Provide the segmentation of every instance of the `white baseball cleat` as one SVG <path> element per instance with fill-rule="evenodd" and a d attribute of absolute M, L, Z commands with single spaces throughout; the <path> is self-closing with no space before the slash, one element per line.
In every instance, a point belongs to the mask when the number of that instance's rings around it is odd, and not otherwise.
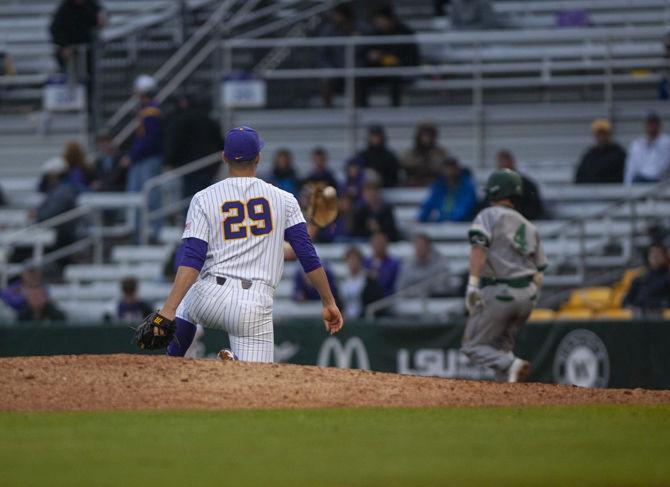
<path fill-rule="evenodd" d="M 526 382 L 530 375 L 531 371 L 530 362 L 519 358 L 515 358 L 513 362 L 508 371 L 508 382 L 513 383 L 522 382 Z"/>
<path fill-rule="evenodd" d="M 225 348 L 221 350 L 217 353 L 217 358 L 224 361 L 237 361 L 238 359 L 236 355 L 230 350 Z"/>

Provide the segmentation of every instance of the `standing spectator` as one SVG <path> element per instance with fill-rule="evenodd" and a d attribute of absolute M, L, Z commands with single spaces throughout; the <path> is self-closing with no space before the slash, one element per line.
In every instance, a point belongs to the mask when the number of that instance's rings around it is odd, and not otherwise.
<path fill-rule="evenodd" d="M 293 155 L 287 148 L 281 148 L 275 152 L 273 162 L 272 171 L 267 180 L 271 184 L 298 197 L 300 183 L 293 165 Z"/>
<path fill-rule="evenodd" d="M 189 97 L 181 96 L 178 100 L 176 113 L 169 119 L 166 128 L 165 165 L 170 168 L 177 168 L 214 153 L 220 153 L 223 148 L 223 139 L 219 123 L 208 116 L 206 109 L 196 106 Z M 212 183 L 219 169 L 221 160 L 219 162 L 184 176 L 182 180 L 182 198 L 189 198 Z"/>
<path fill-rule="evenodd" d="M 374 125 L 368 128 L 367 147 L 355 156 L 354 160 L 358 162 L 362 169 L 373 169 L 381 178 L 381 183 L 383 187 L 393 187 L 398 185 L 400 164 L 396 155 L 386 145 L 386 137 L 384 128 L 379 125 Z"/>
<path fill-rule="evenodd" d="M 509 169 L 518 173 L 522 180 L 522 195 L 515 207 L 523 216 L 529 220 L 536 220 L 546 217 L 544 205 L 539 189 L 535 182 L 521 173 L 516 168 L 516 161 L 510 150 L 500 150 L 497 155 L 496 165 L 498 169 Z"/>
<path fill-rule="evenodd" d="M 318 37 L 347 37 L 359 35 L 364 31 L 363 27 L 357 22 L 355 11 L 350 4 L 343 4 L 335 6 L 329 13 L 326 21 L 318 33 Z M 346 50 L 342 45 L 336 46 L 325 46 L 319 49 L 319 63 L 321 68 L 344 68 L 346 65 Z M 332 107 L 332 99 L 334 94 L 343 92 L 344 82 L 343 78 L 328 78 L 323 80 L 321 87 L 321 94 L 326 107 Z"/>
<path fill-rule="evenodd" d="M 27 288 L 26 297 L 26 302 L 19 311 L 18 316 L 18 321 L 64 321 L 66 317 L 64 313 L 50 300 L 44 288 L 40 286 Z"/>
<path fill-rule="evenodd" d="M 445 296 L 448 292 L 449 284 L 449 267 L 446 258 L 439 253 L 433 246 L 432 242 L 428 236 L 424 234 L 418 234 L 414 239 L 414 255 L 404 260 L 402 264 L 398 280 L 397 289 L 401 291 L 431 279 L 430 283 L 421 289 L 411 292 L 407 295 L 416 296 Z"/>
<path fill-rule="evenodd" d="M 362 196 L 362 204 L 355 210 L 354 214 L 353 229 L 352 228 L 353 236 L 369 238 L 374 234 L 380 232 L 384 234 L 392 241 L 398 241 L 399 235 L 392 207 L 384 202 L 381 193 L 377 184 L 373 182 L 365 184 Z"/>
<path fill-rule="evenodd" d="M 122 166 L 121 161 L 121 152 L 115 144 L 112 135 L 106 132 L 102 132 L 96 137 L 97 152 L 94 166 L 95 174 L 95 180 L 91 188 L 98 191 L 111 191 L 120 192 L 125 190 L 127 177 L 127 168 Z"/>
<path fill-rule="evenodd" d="M 623 183 L 626 152 L 618 143 L 611 141 L 611 125 L 609 121 L 605 119 L 595 119 L 591 126 L 595 142 L 582 156 L 577 171 L 575 178 L 575 183 L 580 184 Z"/>
<path fill-rule="evenodd" d="M 154 100 L 154 93 L 157 87 L 154 79 L 147 75 L 141 75 L 134 81 L 134 90 L 141 104 L 137 115 L 138 123 L 129 154 L 122 159 L 121 163 L 123 167 L 128 167 L 127 188 L 128 192 L 141 192 L 144 185 L 148 180 L 160 174 L 162 170 L 164 141 L 163 115 L 157 101 Z M 150 192 L 148 199 L 149 210 L 155 210 L 159 208 L 161 203 L 160 190 L 156 188 Z M 160 234 L 162 220 L 155 217 L 151 223 L 154 239 Z"/>
<path fill-rule="evenodd" d="M 349 247 L 345 253 L 344 259 L 347 266 L 347 274 L 342 282 L 341 289 L 341 294 L 343 302 L 343 311 L 345 318 L 358 318 L 362 316 L 364 311 L 363 294 L 366 286 L 367 278 L 367 274 L 363 266 L 363 257 L 360 251 L 355 247 Z M 382 297 L 380 292 L 379 300 Z"/>
<path fill-rule="evenodd" d="M 297 267 L 294 277 L 294 283 L 293 300 L 297 302 L 312 301 L 319 301 L 321 298 L 317 290 L 307 279 L 302 267 Z M 338 306 L 340 301 L 338 292 L 336 279 L 329 266 L 324 263 L 324 271 Z"/>
<path fill-rule="evenodd" d="M 654 112 L 650 112 L 646 118 L 645 125 L 645 135 L 634 140 L 629 147 L 625 168 L 624 183 L 628 185 L 634 183 L 657 182 L 667 177 L 670 173 L 670 136 L 661 133 L 661 118 Z"/>
<path fill-rule="evenodd" d="M 415 42 L 411 41 L 405 44 L 384 44 L 364 46 L 362 55 L 363 59 L 363 66 L 375 68 L 388 67 L 417 66 L 419 62 L 419 54 Z M 394 76 L 392 77 L 366 77 L 358 78 L 356 84 L 356 97 L 358 106 L 367 107 L 370 89 L 380 85 L 388 85 L 390 89 L 391 99 L 393 106 L 400 106 L 404 81 L 401 77 Z M 391 6 L 384 6 L 374 12 L 371 19 L 372 29 L 371 36 L 411 36 L 415 33 L 397 18 Z"/>
<path fill-rule="evenodd" d="M 138 283 L 134 277 L 127 277 L 122 280 L 120 284 L 121 292 L 122 296 L 117 305 L 117 309 L 116 318 L 122 322 L 134 323 L 141 322 L 147 316 L 153 312 L 152 306 L 138 298 L 138 291 L 137 293 Z"/>
<path fill-rule="evenodd" d="M 669 269 L 670 261 L 668 257 L 668 252 L 664 245 L 660 243 L 654 243 L 648 248 L 647 255 L 647 263 L 648 269 L 645 274 L 633 280 L 630 289 L 624 299 L 622 306 L 637 309 L 643 314 L 660 314 L 664 308 L 670 308 L 670 276 Z"/>
<path fill-rule="evenodd" d="M 58 157 L 49 160 L 45 163 L 44 168 L 43 188 L 46 195 L 40 206 L 36 209 L 35 218 L 37 222 L 41 222 L 71 210 L 75 208 L 77 193 L 76 189 L 68 179 L 68 165 L 62 158 Z M 76 220 L 71 220 L 56 226 L 56 238 L 55 249 L 74 243 L 76 237 L 77 224 Z"/>
<path fill-rule="evenodd" d="M 438 133 L 436 125 L 429 122 L 418 125 L 416 129 L 413 148 L 406 153 L 401 162 L 406 176 L 405 184 L 411 186 L 425 186 L 431 183 L 434 179 L 440 164 L 448 155 L 447 150 L 437 143 Z"/>
<path fill-rule="evenodd" d="M 74 47 L 83 46 L 87 47 L 85 71 L 88 76 L 89 97 L 91 93 L 94 56 L 92 46 L 97 28 L 103 28 L 106 24 L 106 17 L 97 0 L 62 0 L 54 15 L 50 28 L 51 37 L 56 50 L 55 57 L 62 73 L 67 72 L 67 66 L 70 61 L 76 62 L 76 54 Z"/>
<path fill-rule="evenodd" d="M 398 260 L 388 254 L 388 239 L 383 233 L 380 232 L 373 234 L 370 240 L 372 251 L 372 256 L 364 260 L 364 266 L 367 271 L 370 278 L 377 283 L 383 292 L 383 296 L 387 297 L 395 292 L 396 281 L 400 268 L 400 264 Z"/>
<path fill-rule="evenodd" d="M 422 222 L 468 221 L 472 218 L 477 206 L 477 199 L 475 186 L 470 171 L 461 167 L 457 159 L 450 157 L 443 162 L 436 182 L 431 186 L 428 198 L 423 202 L 418 219 Z"/>
<path fill-rule="evenodd" d="M 328 152 L 324 148 L 319 146 L 313 149 L 311 154 L 313 165 L 313 170 L 304 181 L 304 183 L 324 184 L 327 186 L 331 186 L 337 190 L 339 187 L 337 180 L 328 166 Z"/>
<path fill-rule="evenodd" d="M 27 304 L 27 293 L 29 289 L 36 287 L 43 287 L 42 277 L 40 271 L 36 268 L 28 268 L 23 271 L 20 277 L 13 282 L 5 289 L 0 294 L 0 298 L 4 303 L 15 311 L 19 311 Z"/>

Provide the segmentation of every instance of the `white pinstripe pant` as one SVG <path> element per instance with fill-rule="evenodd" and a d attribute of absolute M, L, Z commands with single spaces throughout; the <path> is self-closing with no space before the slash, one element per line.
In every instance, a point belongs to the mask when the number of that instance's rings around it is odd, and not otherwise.
<path fill-rule="evenodd" d="M 240 360 L 255 362 L 273 362 L 274 350 L 273 324 L 272 319 L 273 288 L 257 281 L 248 289 L 243 289 L 240 280 L 229 278 L 221 285 L 206 278 L 198 280 L 191 288 L 178 308 L 176 316 L 195 324 L 200 324 L 206 328 L 221 329 L 228 333 L 232 350 Z"/>

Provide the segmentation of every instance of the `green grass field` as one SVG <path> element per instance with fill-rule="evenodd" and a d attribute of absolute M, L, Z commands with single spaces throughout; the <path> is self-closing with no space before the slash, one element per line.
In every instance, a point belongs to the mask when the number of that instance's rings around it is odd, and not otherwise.
<path fill-rule="evenodd" d="M 670 407 L 606 407 L 400 410 L 394 409 L 294 410 L 211 412 L 34 413 L 0 413 L 0 486 L 80 486 L 307 485 L 536 485 L 670 485 Z"/>

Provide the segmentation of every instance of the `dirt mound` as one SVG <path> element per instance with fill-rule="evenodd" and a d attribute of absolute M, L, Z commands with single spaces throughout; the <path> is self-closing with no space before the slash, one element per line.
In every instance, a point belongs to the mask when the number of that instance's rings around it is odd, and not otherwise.
<path fill-rule="evenodd" d="M 366 371 L 287 365 L 177 359 L 159 356 L 123 355 L 75 355 L 69 356 L 0 358 L 0 410 L 43 411 L 72 410 L 131 410 L 352 407 L 371 406 L 394 407 L 485 406 L 554 405 L 601 403 L 670 404 L 670 391 L 626 390 L 599 390 L 541 384 L 506 384 L 396 375 Z"/>

